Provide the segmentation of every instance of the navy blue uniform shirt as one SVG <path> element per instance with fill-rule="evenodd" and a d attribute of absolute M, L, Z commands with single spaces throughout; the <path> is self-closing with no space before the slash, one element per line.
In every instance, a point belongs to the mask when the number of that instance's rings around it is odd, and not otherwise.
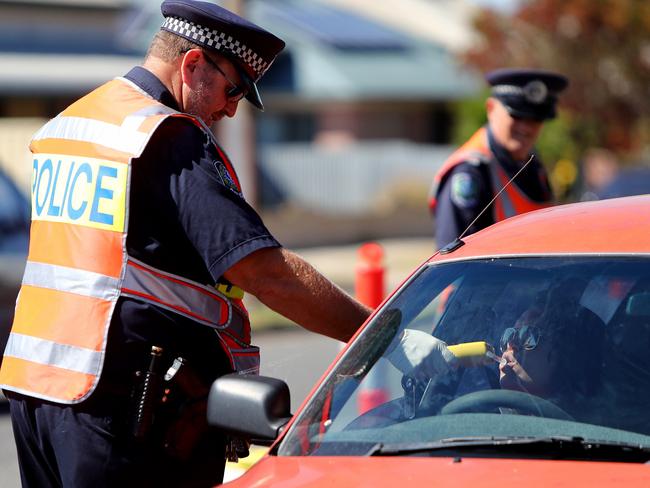
<path fill-rule="evenodd" d="M 170 117 L 157 130 L 140 158 L 133 161 L 132 169 L 127 248 L 131 256 L 157 268 L 212 286 L 234 264 L 257 249 L 281 246 L 267 229 L 258 215 L 241 196 L 223 183 L 215 164 L 220 158 L 205 134 L 189 121 Z M 170 357 L 182 356 L 205 375 L 207 381 L 230 370 L 227 359 L 219 344 L 214 330 L 166 310 L 129 298 L 121 298 L 117 304 L 109 331 L 109 342 L 101 381 L 113 387 L 124 384 L 136 369 L 147 367 L 151 345 L 161 346 Z M 153 74 L 141 67 L 136 67 L 125 76 L 155 99 L 174 109 L 178 107 L 172 95 Z"/>
<path fill-rule="evenodd" d="M 469 162 L 458 163 L 444 180 L 438 192 L 435 216 L 435 237 L 438 248 L 442 248 L 460 235 L 489 203 L 494 196 L 489 169 L 486 164 L 473 164 Z M 549 200 L 552 196 L 544 167 L 537 156 L 516 179 L 517 186 L 533 200 L 541 202 Z M 511 178 L 521 167 L 502 146 L 496 142 L 488 125 L 487 130 L 489 147 L 492 154 Z M 493 212 L 488 208 L 469 229 L 468 234 L 476 232 L 494 223 Z"/>

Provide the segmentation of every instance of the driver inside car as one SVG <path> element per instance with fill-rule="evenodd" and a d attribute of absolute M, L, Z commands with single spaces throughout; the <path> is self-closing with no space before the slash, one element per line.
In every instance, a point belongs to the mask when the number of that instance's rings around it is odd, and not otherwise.
<path fill-rule="evenodd" d="M 500 342 L 502 361 L 499 367 L 499 381 L 502 389 L 517 390 L 547 399 L 551 401 L 570 413 L 580 412 L 582 403 L 590 398 L 598 386 L 602 364 L 602 352 L 604 333 L 604 325 L 597 315 L 579 303 L 585 285 L 579 279 L 569 278 L 551 287 L 543 305 L 536 304 L 523 313 L 513 326 L 503 332 Z"/>

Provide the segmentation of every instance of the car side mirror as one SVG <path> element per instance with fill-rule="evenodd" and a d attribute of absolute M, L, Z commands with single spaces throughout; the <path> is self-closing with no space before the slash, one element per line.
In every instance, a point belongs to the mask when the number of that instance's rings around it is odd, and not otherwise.
<path fill-rule="evenodd" d="M 208 398 L 207 417 L 208 422 L 211 426 L 229 433 L 253 438 L 259 444 L 271 444 L 279 435 L 292 416 L 290 412 L 290 394 L 288 386 L 284 381 L 274 378 L 262 376 L 231 374 L 217 378 L 212 384 Z"/>

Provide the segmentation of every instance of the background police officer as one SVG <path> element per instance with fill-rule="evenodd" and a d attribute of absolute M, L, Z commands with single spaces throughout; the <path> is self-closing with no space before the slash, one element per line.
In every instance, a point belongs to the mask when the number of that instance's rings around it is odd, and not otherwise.
<path fill-rule="evenodd" d="M 436 244 L 440 248 L 456 239 L 477 217 L 509 179 L 517 173 L 534 153 L 534 146 L 540 134 L 544 121 L 555 117 L 558 95 L 569 83 L 563 75 L 546 71 L 529 69 L 501 69 L 489 73 L 485 78 L 492 87 L 491 96 L 486 100 L 487 124 L 479 130 L 445 162 L 434 178 L 430 196 L 429 205 L 434 218 Z M 471 226 L 468 233 L 472 233 L 510 216 L 550 205 L 554 201 L 546 172 L 539 158 L 536 154 L 533 159 L 487 211 L 482 214 Z"/>

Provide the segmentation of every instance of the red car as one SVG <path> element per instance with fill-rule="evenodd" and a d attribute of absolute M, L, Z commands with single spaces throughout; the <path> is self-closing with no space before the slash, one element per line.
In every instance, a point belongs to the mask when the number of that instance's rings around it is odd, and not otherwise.
<path fill-rule="evenodd" d="M 229 375 L 216 380 L 211 391 L 208 416 L 214 426 L 271 445 L 270 451 L 244 475 L 231 483 L 232 487 L 419 486 L 487 487 L 522 486 L 650 486 L 650 237 L 650 195 L 559 206 L 511 218 L 446 247 L 421 266 L 378 309 L 343 350 L 295 415 L 289 414 L 289 393 L 285 383 L 272 378 Z M 447 343 L 456 356 L 448 371 L 430 376 L 403 374 L 386 359 L 388 347 L 405 332 L 430 335 Z M 380 400 L 369 407 L 364 400 L 371 388 Z"/>

